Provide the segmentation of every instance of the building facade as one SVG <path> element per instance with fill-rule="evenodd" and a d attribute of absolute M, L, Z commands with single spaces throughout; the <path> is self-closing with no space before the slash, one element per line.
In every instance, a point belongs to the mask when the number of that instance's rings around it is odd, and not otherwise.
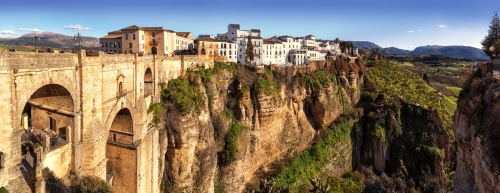
<path fill-rule="evenodd" d="M 170 55 L 174 53 L 175 49 L 176 34 L 174 31 L 165 29 L 162 27 L 141 27 L 134 25 L 115 31 L 110 32 L 104 37 L 100 38 L 101 50 L 105 53 L 116 53 L 133 54 L 137 53 L 141 55 L 146 54 Z"/>

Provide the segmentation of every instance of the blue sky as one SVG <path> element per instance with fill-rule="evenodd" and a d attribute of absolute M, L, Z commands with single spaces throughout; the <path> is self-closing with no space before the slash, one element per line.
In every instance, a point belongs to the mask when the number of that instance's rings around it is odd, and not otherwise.
<path fill-rule="evenodd" d="M 191 31 L 195 37 L 199 34 L 214 34 L 226 32 L 228 23 L 239 23 L 242 29 L 261 29 L 263 38 L 275 35 L 303 36 L 312 34 L 321 39 L 336 39 L 358 41 L 371 41 L 383 47 L 396 47 L 410 50 L 417 46 L 430 45 L 465 45 L 479 47 L 481 39 L 486 35 L 489 23 L 496 10 L 500 11 L 500 2 L 496 0 L 465 1 L 461 0 L 422 0 L 418 1 L 400 0 L 366 0 L 352 1 L 314 0 L 289 0 L 285 1 L 257 0 L 198 0 L 184 1 L 158 0 L 140 1 L 123 0 L 117 1 L 99 0 L 72 1 L 68 0 L 5 0 L 0 8 L 0 37 L 17 37 L 34 29 L 70 35 L 77 34 L 73 29 L 65 29 L 65 26 L 81 25 L 80 33 L 87 36 L 101 37 L 112 31 L 132 25 L 147 27 L 159 26 L 176 31 Z"/>

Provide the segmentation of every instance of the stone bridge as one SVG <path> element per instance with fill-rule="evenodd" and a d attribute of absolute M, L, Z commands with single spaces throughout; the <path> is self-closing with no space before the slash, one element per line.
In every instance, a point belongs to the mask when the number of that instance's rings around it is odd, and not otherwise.
<path fill-rule="evenodd" d="M 188 68 L 203 67 L 213 67 L 213 59 L 196 56 L 177 57 L 125 55 L 114 55 L 86 56 L 83 50 L 78 53 L 43 53 L 9 52 L 0 53 L 0 187 L 5 186 L 11 192 L 24 191 L 45 192 L 47 175 L 65 179 L 72 170 L 79 176 L 96 176 L 111 183 L 115 192 L 159 192 L 164 158 L 160 151 L 166 144 L 159 144 L 159 129 L 148 127 L 153 116 L 146 112 L 150 104 L 160 101 L 160 94 L 159 82 L 166 82 L 184 73 Z"/>

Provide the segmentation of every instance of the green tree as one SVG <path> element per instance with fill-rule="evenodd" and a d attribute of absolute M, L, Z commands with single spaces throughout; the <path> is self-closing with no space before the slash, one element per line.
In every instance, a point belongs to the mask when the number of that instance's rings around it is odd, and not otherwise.
<path fill-rule="evenodd" d="M 246 49 L 246 56 L 245 60 L 247 64 L 251 63 L 253 61 L 254 55 L 253 48 L 254 50 L 253 45 L 251 40 L 251 36 L 248 36 L 247 44 Z"/>
<path fill-rule="evenodd" d="M 495 15 L 492 18 L 489 28 L 488 33 L 482 41 L 481 43 L 483 47 L 483 51 L 486 55 L 491 56 L 494 54 L 498 56 L 500 52 L 500 50 L 496 49 L 494 51 L 490 51 L 490 47 L 494 45 L 497 40 L 500 39 L 500 20 L 496 12 L 495 11 Z"/>
<path fill-rule="evenodd" d="M 335 44 L 339 44 L 340 42 L 341 41 L 337 38 L 334 40 Z"/>

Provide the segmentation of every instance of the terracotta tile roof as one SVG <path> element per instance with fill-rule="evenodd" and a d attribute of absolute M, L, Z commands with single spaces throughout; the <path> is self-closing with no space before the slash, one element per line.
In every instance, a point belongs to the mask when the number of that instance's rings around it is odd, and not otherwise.
<path fill-rule="evenodd" d="M 108 35 L 116 35 L 120 34 L 121 36 L 122 31 L 120 30 L 115 30 L 117 31 L 108 32 Z"/>
<path fill-rule="evenodd" d="M 110 34 L 108 35 L 107 35 L 103 37 L 99 38 L 102 39 L 121 39 L 122 37 L 122 35 L 120 34 Z"/>
<path fill-rule="evenodd" d="M 214 42 L 215 40 L 211 38 L 200 38 L 196 39 L 199 41 L 203 41 Z"/>
<path fill-rule="evenodd" d="M 140 27 L 136 25 L 131 25 L 133 26 L 129 26 L 125 28 L 120 29 L 122 30 L 137 30 L 142 29 Z"/>
<path fill-rule="evenodd" d="M 176 32 L 176 35 L 184 38 L 188 38 L 191 33 L 192 32 Z"/>
<path fill-rule="evenodd" d="M 235 43 L 236 45 L 236 42 L 234 42 L 227 40 L 214 40 L 214 42 L 218 42 L 231 43 Z"/>
<path fill-rule="evenodd" d="M 151 30 L 149 31 L 154 30 L 164 30 L 164 28 L 162 27 L 142 27 L 142 30 Z"/>
<path fill-rule="evenodd" d="M 275 44 L 275 42 L 268 40 L 263 40 L 263 44 Z"/>

